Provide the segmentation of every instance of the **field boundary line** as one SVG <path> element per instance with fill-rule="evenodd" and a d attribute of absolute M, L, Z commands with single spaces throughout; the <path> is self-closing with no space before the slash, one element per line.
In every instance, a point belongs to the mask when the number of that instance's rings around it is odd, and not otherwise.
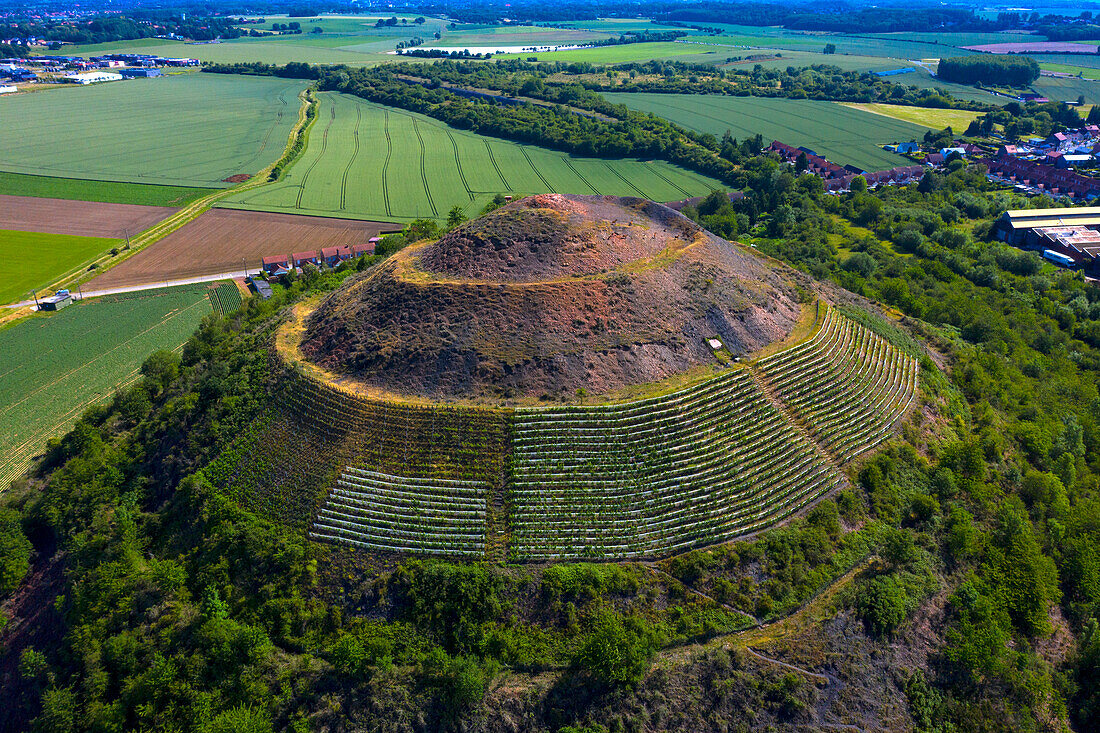
<path fill-rule="evenodd" d="M 268 177 L 279 161 L 276 161 L 237 186 L 217 190 L 192 202 L 171 215 L 130 239 L 130 250 L 115 256 L 105 254 L 91 262 L 87 262 L 62 274 L 48 285 L 37 290 L 41 292 L 53 291 L 65 285 L 73 289 L 135 255 L 151 244 L 163 238 L 192 221 L 211 208 L 213 204 L 220 200 L 266 184 Z M 309 123 L 307 112 L 311 103 L 310 90 L 305 88 L 298 96 L 302 103 L 299 109 L 298 120 L 289 135 L 283 153 L 284 158 L 291 151 L 298 135 Z M 98 267 L 92 272 L 87 269 L 92 265 L 106 262 L 106 266 Z"/>
<path fill-rule="evenodd" d="M 342 211 L 346 210 L 346 190 L 348 178 L 351 168 L 359 152 L 359 129 L 361 122 L 361 118 L 362 106 L 357 104 L 356 109 L 357 118 L 353 132 L 353 141 L 354 145 L 352 154 L 349 158 L 344 170 L 341 185 L 340 206 L 339 210 Z"/>
<path fill-rule="evenodd" d="M 454 150 L 454 167 L 459 168 L 459 176 L 462 180 L 462 187 L 466 189 L 466 196 L 469 196 L 471 201 L 474 200 L 474 193 L 470 188 L 470 184 L 466 184 L 466 175 L 462 170 L 462 159 L 459 155 L 459 143 L 454 140 L 454 136 L 449 128 L 443 130 L 447 135 L 447 139 L 451 141 L 451 146 Z"/>
<path fill-rule="evenodd" d="M 451 143 L 453 148 L 456 166 L 461 181 L 471 202 L 475 197 L 468 183 L 462 167 L 457 143 L 450 129 L 445 127 L 447 136 Z"/>
<path fill-rule="evenodd" d="M 414 131 L 418 139 L 420 150 L 420 172 L 423 185 L 428 202 L 434 216 L 438 217 L 439 214 L 431 194 L 426 173 L 426 151 L 424 143 L 419 127 L 417 119 L 413 116 L 412 121 Z"/>
<path fill-rule="evenodd" d="M 267 147 L 272 131 L 274 131 L 282 120 L 287 104 L 285 96 L 287 90 L 282 90 L 277 97 L 281 105 L 272 123 L 269 127 L 256 154 L 242 164 L 242 167 L 249 165 L 259 157 Z"/>

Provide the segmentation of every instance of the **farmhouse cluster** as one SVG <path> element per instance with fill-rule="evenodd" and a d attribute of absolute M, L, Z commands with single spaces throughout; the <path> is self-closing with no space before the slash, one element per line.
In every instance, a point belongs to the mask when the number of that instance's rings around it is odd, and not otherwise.
<path fill-rule="evenodd" d="M 768 150 L 779 155 L 783 160 L 793 165 L 798 165 L 800 159 L 805 161 L 806 171 L 823 179 L 826 191 L 833 193 L 837 193 L 849 190 L 852 182 L 857 176 L 863 176 L 869 186 L 886 185 L 902 185 L 919 180 L 926 170 L 925 166 L 918 164 L 897 167 L 884 171 L 868 172 L 854 165 L 841 166 L 826 159 L 807 147 L 796 148 L 778 141 L 773 141 Z"/>
<path fill-rule="evenodd" d="M 366 244 L 343 245 L 327 247 L 321 249 L 298 252 L 291 255 L 279 255 L 263 256 L 262 261 L 262 269 L 267 275 L 277 277 L 282 276 L 311 264 L 317 267 L 335 268 L 342 262 L 362 256 L 374 254 L 376 245 L 381 241 L 381 237 L 371 237 Z"/>

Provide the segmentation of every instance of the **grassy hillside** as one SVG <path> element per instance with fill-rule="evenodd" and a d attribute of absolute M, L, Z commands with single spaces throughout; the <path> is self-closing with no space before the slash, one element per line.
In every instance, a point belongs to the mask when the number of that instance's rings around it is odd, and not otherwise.
<path fill-rule="evenodd" d="M 0 129 L 0 170 L 17 173 L 114 181 L 204 187 L 226 186 L 225 177 L 257 171 L 280 157 L 299 108 L 297 95 L 305 83 L 295 80 L 197 74 L 148 78 L 83 87 L 62 87 L 31 94 L 10 95 L 0 100 L 0 116 L 20 120 L 20 125 Z M 71 122 L 78 114 L 81 124 Z"/>

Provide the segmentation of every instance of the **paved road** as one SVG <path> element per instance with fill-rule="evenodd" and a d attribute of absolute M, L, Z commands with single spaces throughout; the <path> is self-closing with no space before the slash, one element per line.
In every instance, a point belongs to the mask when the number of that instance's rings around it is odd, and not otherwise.
<path fill-rule="evenodd" d="M 242 278 L 249 275 L 257 274 L 260 269 L 251 269 L 190 278 L 177 280 L 154 282 L 136 285 L 96 290 L 82 290 L 73 293 L 75 299 L 79 300 L 85 298 L 132 292 L 160 289 L 176 286 Z M 7 308 L 17 308 L 36 305 L 34 299 L 6 305 Z"/>

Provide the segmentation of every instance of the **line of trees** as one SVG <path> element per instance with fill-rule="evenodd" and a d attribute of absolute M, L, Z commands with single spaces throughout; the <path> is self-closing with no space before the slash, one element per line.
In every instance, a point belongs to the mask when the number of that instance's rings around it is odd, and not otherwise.
<path fill-rule="evenodd" d="M 941 59 L 936 76 L 946 81 L 968 84 L 986 84 L 1016 86 L 1027 86 L 1040 77 L 1040 67 L 1035 60 L 1027 56 L 1004 54 L 983 54 Z"/>

